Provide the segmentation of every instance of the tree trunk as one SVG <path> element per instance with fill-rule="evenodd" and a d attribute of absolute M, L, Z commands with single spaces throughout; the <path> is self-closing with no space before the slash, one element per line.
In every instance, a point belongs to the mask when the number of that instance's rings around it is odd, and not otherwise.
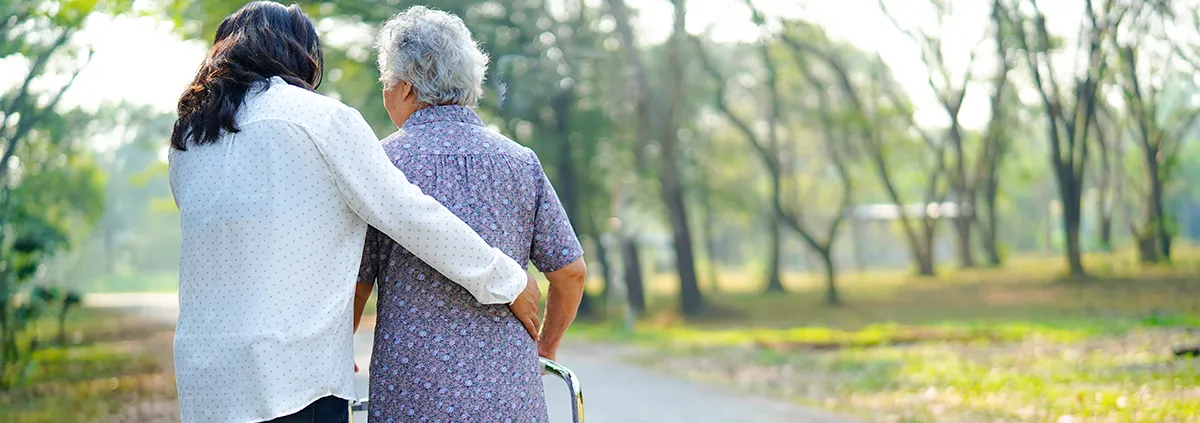
<path fill-rule="evenodd" d="M 620 244 L 621 253 L 624 270 L 624 276 L 628 301 L 630 306 L 638 315 L 642 315 L 645 310 L 645 299 L 643 279 L 638 247 L 636 239 L 632 237 L 621 237 Z"/>
<path fill-rule="evenodd" d="M 1168 221 L 1168 217 L 1162 204 L 1161 197 L 1159 201 L 1160 213 L 1159 223 L 1158 225 L 1159 235 L 1160 251 L 1162 255 L 1161 260 L 1169 263 L 1171 259 L 1172 234 L 1170 232 L 1170 226 Z"/>
<path fill-rule="evenodd" d="M 965 209 L 968 207 L 963 207 L 966 203 L 960 203 L 959 214 L 954 220 L 954 224 L 956 228 L 956 233 L 959 261 L 960 267 L 966 269 L 976 267 L 973 256 L 972 239 L 971 241 L 972 224 L 970 218 L 966 214 Z"/>
<path fill-rule="evenodd" d="M 577 312 L 580 316 L 585 316 L 589 317 L 595 315 L 595 308 L 592 296 L 588 294 L 585 289 L 582 296 L 581 295 L 580 303 L 578 307 Z"/>
<path fill-rule="evenodd" d="M 579 227 L 579 202 L 577 178 L 575 172 L 575 167 L 573 149 L 573 144 L 570 139 L 570 115 L 573 96 L 569 91 L 563 91 L 556 95 L 553 100 L 556 121 L 555 126 L 556 138 L 558 138 L 558 153 L 556 168 L 558 179 L 555 184 L 557 193 L 562 202 L 569 221 Z"/>
<path fill-rule="evenodd" d="M 1097 187 L 1097 194 L 1095 207 L 1096 211 L 1098 238 L 1099 243 L 1102 250 L 1109 253 L 1113 252 L 1112 237 L 1112 210 L 1110 198 L 1112 190 L 1110 170 L 1106 163 L 1102 168 Z M 1107 148 L 1102 149 L 1101 160 L 1107 162 L 1107 154 L 1103 151 Z"/>
<path fill-rule="evenodd" d="M 608 247 L 603 240 L 602 231 L 596 223 L 592 213 L 587 213 L 588 217 L 587 220 L 589 231 L 588 237 L 593 240 L 596 250 L 596 258 L 599 264 L 603 283 L 603 292 L 597 296 L 589 295 L 585 289 L 578 311 L 581 316 L 585 316 L 592 317 L 597 315 L 597 309 L 594 302 L 595 298 L 603 298 L 609 293 L 612 288 L 614 270 L 610 261 Z"/>
<path fill-rule="evenodd" d="M 1082 256 L 1080 243 L 1079 230 L 1079 224 L 1077 218 L 1067 230 L 1067 259 L 1071 276 L 1083 276 L 1085 273 L 1081 257 Z"/>
<path fill-rule="evenodd" d="M 918 267 L 918 276 L 929 277 L 935 276 L 934 256 L 931 245 L 927 247 L 917 248 L 915 251 L 915 257 Z"/>
<path fill-rule="evenodd" d="M 614 269 L 610 260 L 608 245 L 603 241 L 604 237 L 603 232 L 597 224 L 592 213 L 588 213 L 589 216 L 588 221 L 591 232 L 588 236 L 593 239 L 597 250 L 597 259 L 601 268 L 601 273 L 603 281 L 603 287 L 604 291 L 601 295 L 607 295 L 608 291 L 612 286 L 614 275 Z"/>
<path fill-rule="evenodd" d="M 771 212 L 771 217 L 767 219 L 768 225 L 767 230 L 769 231 L 768 238 L 769 241 L 766 273 L 767 279 L 767 283 L 765 291 L 768 293 L 782 293 L 786 291 L 781 280 L 781 234 L 780 221 L 778 213 Z"/>
<path fill-rule="evenodd" d="M 56 339 L 57 345 L 66 345 L 65 320 L 67 315 L 68 309 L 65 305 L 60 310 L 58 316 L 58 329 Z"/>
<path fill-rule="evenodd" d="M 1080 240 L 1081 204 L 1080 188 L 1077 181 L 1073 178 L 1059 177 L 1059 183 L 1063 205 L 1062 221 L 1066 237 L 1066 256 L 1070 276 L 1077 277 L 1086 275 L 1082 263 L 1082 252 Z M 1069 174 L 1073 172 L 1070 170 L 1064 171 Z"/>
<path fill-rule="evenodd" d="M 1096 206 L 1098 228 L 1097 228 L 1100 247 L 1104 252 L 1112 252 L 1112 209 L 1114 184 L 1113 179 L 1113 169 L 1107 136 L 1098 119 L 1095 124 L 1096 142 L 1100 154 L 1099 173 L 1097 177 L 1097 191 Z"/>
<path fill-rule="evenodd" d="M 935 265 L 937 230 L 939 222 L 928 216 L 923 216 L 921 222 L 922 226 L 921 241 L 917 243 L 915 250 L 918 270 L 918 275 L 928 277 L 935 276 L 936 270 Z"/>
<path fill-rule="evenodd" d="M 676 265 L 680 280 L 680 292 L 681 310 L 684 315 L 691 316 L 697 315 L 705 309 L 707 305 L 699 288 L 695 268 L 691 236 L 688 224 L 687 213 L 682 190 L 676 178 L 664 175 L 664 184 L 663 191 L 664 199 L 672 226 Z"/>
<path fill-rule="evenodd" d="M 1102 167 L 1101 174 L 1098 179 L 1096 203 L 1095 205 L 1096 211 L 1098 238 L 1101 250 L 1109 253 L 1113 252 L 1112 237 L 1112 214 L 1110 198 L 1112 189 L 1109 172 L 1111 172 L 1106 162 Z M 1101 160 L 1107 162 L 1107 157 L 1106 148 L 1102 148 Z"/>
<path fill-rule="evenodd" d="M 983 232 L 984 249 L 987 256 L 989 267 L 998 267 L 1002 264 L 1002 260 L 999 249 L 998 230 L 998 214 L 996 205 L 996 201 L 998 190 L 994 174 L 989 177 L 990 180 L 985 182 L 984 197 L 984 213 L 986 217 L 985 226 Z"/>
<path fill-rule="evenodd" d="M 570 90 L 565 90 L 556 94 L 552 101 L 555 113 L 555 133 L 559 140 L 557 162 L 556 167 L 558 179 L 556 183 L 557 188 L 556 192 L 561 200 L 569 222 L 573 225 L 577 237 L 582 238 L 581 234 L 582 222 L 579 213 L 579 202 L 578 187 L 573 156 L 573 147 L 570 137 L 570 114 L 574 96 Z M 594 312 L 592 300 L 585 290 L 582 296 L 578 311 L 580 315 L 591 316 Z M 601 264 L 606 273 L 608 265 L 601 249 Z"/>
<path fill-rule="evenodd" d="M 955 179 L 953 183 L 955 191 L 955 203 L 958 207 L 954 222 L 957 234 L 959 263 L 961 268 L 975 268 L 975 263 L 971 236 L 972 228 L 971 214 L 975 212 L 971 207 L 973 203 L 971 190 L 968 185 L 965 167 L 965 156 L 962 144 L 962 136 L 958 120 L 958 108 L 948 108 L 947 109 L 952 120 L 950 132 L 955 160 Z M 966 89 L 964 84 L 964 93 Z"/>
<path fill-rule="evenodd" d="M 836 282 L 836 271 L 833 259 L 832 245 L 822 249 L 814 249 L 819 255 L 824 268 L 826 285 L 825 299 L 826 305 L 837 306 L 842 304 Z"/>
<path fill-rule="evenodd" d="M 711 202 L 711 189 L 706 184 L 703 188 L 701 201 L 705 220 L 702 233 L 706 256 L 707 262 L 706 270 L 709 287 L 709 291 L 713 293 L 720 293 L 719 278 L 719 269 L 717 255 L 717 245 L 714 234 L 714 231 L 717 225 L 713 208 Z"/>
<path fill-rule="evenodd" d="M 684 98 L 684 68 L 682 62 L 682 48 L 687 35 L 685 27 L 686 11 L 685 0 L 673 0 L 674 8 L 674 27 L 669 43 L 667 62 L 668 82 L 668 103 L 664 115 L 664 131 L 661 140 L 661 164 L 662 194 L 672 228 L 676 262 L 680 280 L 680 301 L 682 313 L 687 316 L 694 316 L 706 309 L 707 305 L 699 288 L 695 270 L 692 242 L 679 166 L 678 139 L 679 120 Z"/>
<path fill-rule="evenodd" d="M 985 155 L 988 167 L 982 177 L 982 215 L 984 219 L 981 226 L 982 246 L 986 254 L 988 266 L 994 268 L 999 267 L 1002 263 L 999 245 L 999 237 L 998 210 L 996 202 L 998 197 L 999 185 L 998 175 L 1001 159 L 1004 153 L 1003 142 L 1000 138 L 984 142 L 996 143 L 990 149 L 989 153 Z M 980 224 L 979 215 L 975 215 L 975 222 Z M 1000 104 L 997 100 L 992 104 Z M 993 122 L 994 126 L 1001 123 Z"/>
<path fill-rule="evenodd" d="M 1163 179 L 1160 167 L 1155 159 L 1155 165 L 1153 169 L 1153 176 L 1150 180 L 1151 186 L 1151 197 L 1152 209 L 1154 213 L 1154 221 L 1158 244 L 1158 262 L 1169 262 L 1170 258 L 1171 236 L 1167 219 L 1167 214 L 1164 206 L 1163 191 Z"/>
<path fill-rule="evenodd" d="M 1113 218 L 1111 210 L 1109 211 L 1101 211 L 1098 224 L 1100 225 L 1099 232 L 1101 246 L 1103 250 L 1110 253 L 1114 251 L 1112 240 L 1112 234 Z"/>
<path fill-rule="evenodd" d="M 1159 154 L 1148 141 L 1143 141 L 1143 154 L 1145 158 L 1146 171 L 1149 187 L 1149 192 L 1145 199 L 1145 216 L 1143 226 L 1140 230 L 1138 246 L 1140 259 L 1144 263 L 1156 263 L 1164 260 L 1162 248 L 1164 244 L 1161 238 L 1165 231 L 1165 222 L 1161 222 L 1163 218 L 1162 205 L 1162 188 L 1159 176 L 1159 164 L 1155 157 Z"/>

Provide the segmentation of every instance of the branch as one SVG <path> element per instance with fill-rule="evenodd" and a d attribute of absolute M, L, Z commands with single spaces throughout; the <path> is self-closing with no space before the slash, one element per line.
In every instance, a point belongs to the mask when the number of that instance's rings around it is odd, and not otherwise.
<path fill-rule="evenodd" d="M 847 71 L 840 59 L 833 54 L 796 39 L 784 31 L 781 35 L 781 39 L 792 50 L 794 59 L 800 62 L 801 58 L 800 52 L 810 53 L 820 59 L 833 71 L 839 88 L 850 102 L 862 122 L 858 127 L 858 131 L 869 148 L 871 161 L 887 193 L 894 203 L 898 206 L 901 224 L 904 234 L 912 246 L 917 247 L 919 243 L 903 205 L 903 201 L 888 171 L 888 165 L 884 157 L 881 144 L 874 124 L 867 116 L 867 112 Z"/>
<path fill-rule="evenodd" d="M 837 211 L 834 218 L 827 229 L 825 241 L 825 249 L 830 249 L 835 238 L 836 233 L 853 201 L 853 183 L 843 156 L 839 148 L 840 141 L 835 138 L 833 127 L 833 121 L 830 111 L 832 107 L 826 88 L 826 84 L 815 76 L 802 57 L 797 56 L 796 61 L 805 79 L 817 92 L 819 115 L 826 149 L 839 177 L 843 195 Z"/>
<path fill-rule="evenodd" d="M 629 64 L 629 77 L 634 86 L 631 93 L 635 101 L 635 111 L 638 120 L 637 133 L 638 138 L 634 151 L 639 170 L 645 168 L 645 160 L 644 153 L 650 137 L 649 118 L 651 112 L 649 94 L 650 89 L 645 70 L 631 25 L 628 11 L 623 0 L 607 0 L 610 13 L 613 17 Z"/>
<path fill-rule="evenodd" d="M 714 95 L 717 108 L 742 134 L 764 161 L 771 172 L 778 174 L 778 168 L 775 160 L 771 160 L 772 154 L 755 133 L 748 122 L 734 113 L 729 106 L 727 98 L 726 78 L 716 68 L 701 40 L 697 37 L 690 36 L 696 46 L 698 58 L 702 66 L 717 85 L 717 89 Z"/>
<path fill-rule="evenodd" d="M 1023 21 L 1018 21 L 1010 14 L 1010 21 L 1015 23 L 1014 27 L 1017 31 L 1019 40 L 1026 57 L 1033 81 L 1038 90 L 1048 117 L 1049 129 L 1048 127 L 1050 145 L 1052 152 L 1051 159 L 1057 173 L 1062 164 L 1061 145 L 1061 134 L 1059 126 L 1063 119 L 1059 104 L 1057 91 L 1047 91 L 1056 89 L 1052 87 L 1047 87 L 1041 72 L 1038 55 L 1030 44 L 1029 38 Z M 1045 31 L 1044 19 L 1038 10 L 1037 15 L 1042 22 L 1038 31 Z M 1053 68 L 1047 61 L 1047 73 L 1053 74 Z M 1048 38 L 1043 35 L 1038 39 L 1043 41 Z"/>
<path fill-rule="evenodd" d="M 73 84 L 80 73 L 90 62 L 94 54 L 94 50 L 90 50 L 83 65 L 74 71 L 68 82 L 64 84 L 54 96 L 50 102 L 33 116 L 31 115 L 27 120 L 25 112 L 20 116 L 17 128 L 7 141 L 3 155 L 0 159 L 0 181 L 7 180 L 8 171 L 8 163 L 15 154 L 18 145 L 28 132 L 32 130 L 35 123 L 43 119 L 45 115 L 53 111 L 65 93 Z"/>
<path fill-rule="evenodd" d="M 978 189 L 979 182 L 987 178 L 994 173 L 992 156 L 1000 154 L 1000 141 L 1004 116 L 1003 107 L 1003 97 L 1008 84 L 1008 76 L 1012 67 L 1004 40 L 1004 28 L 1003 7 L 1000 0 L 993 0 L 992 19 L 996 27 L 995 44 L 998 61 L 998 69 L 993 81 L 993 89 L 990 101 L 991 116 L 984 136 L 978 161 L 980 165 L 973 179 L 967 183 L 969 190 L 974 191 Z"/>
<path fill-rule="evenodd" d="M 32 64 L 28 73 L 24 79 L 14 99 L 4 106 L 3 113 L 5 119 L 0 120 L 0 133 L 2 133 L 7 129 L 8 121 L 7 117 L 24 108 L 30 91 L 30 86 L 33 80 L 42 75 L 43 70 L 49 60 L 58 49 L 65 45 L 73 31 L 69 29 L 65 29 L 46 50 L 45 52 L 37 57 Z M 7 149 L 4 154 L 9 154 Z"/>

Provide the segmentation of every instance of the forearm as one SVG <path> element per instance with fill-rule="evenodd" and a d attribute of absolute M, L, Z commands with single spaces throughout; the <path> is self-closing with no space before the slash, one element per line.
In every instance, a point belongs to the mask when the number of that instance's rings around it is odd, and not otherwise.
<path fill-rule="evenodd" d="M 561 269 L 547 274 L 547 278 L 550 282 L 547 293 L 546 310 L 538 346 L 539 355 L 552 359 L 556 358 L 558 348 L 567 330 L 575 318 L 584 293 L 586 273 L 586 267 L 582 258 Z"/>
<path fill-rule="evenodd" d="M 373 285 L 365 283 L 356 283 L 353 308 L 353 329 L 355 333 L 358 329 L 365 306 L 369 299 L 373 290 Z"/>
<path fill-rule="evenodd" d="M 509 257 L 486 243 L 478 234 L 447 209 L 406 181 L 398 169 L 394 174 L 398 187 L 391 196 L 380 196 L 364 202 L 361 215 L 366 220 L 437 271 L 468 290 L 479 302 L 486 304 L 510 304 L 525 286 L 526 271 Z M 390 210 L 405 210 L 403 217 L 391 216 Z"/>

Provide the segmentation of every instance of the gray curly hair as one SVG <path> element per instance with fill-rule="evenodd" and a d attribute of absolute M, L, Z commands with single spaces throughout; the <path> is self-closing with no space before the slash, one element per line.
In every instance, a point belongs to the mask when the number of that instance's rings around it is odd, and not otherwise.
<path fill-rule="evenodd" d="M 415 6 L 393 16 L 383 23 L 377 36 L 375 44 L 378 54 L 378 66 L 381 74 L 380 81 L 383 86 L 389 89 L 402 81 L 412 84 L 419 102 L 432 105 L 456 104 L 475 108 L 483 94 L 483 84 L 489 58 L 478 46 L 461 18 L 448 13 L 419 6 Z"/>

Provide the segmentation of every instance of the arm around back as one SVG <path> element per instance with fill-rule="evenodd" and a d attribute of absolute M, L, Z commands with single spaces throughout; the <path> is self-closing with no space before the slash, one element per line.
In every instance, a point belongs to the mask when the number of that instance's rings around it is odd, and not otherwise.
<path fill-rule="evenodd" d="M 357 111 L 344 106 L 329 115 L 330 121 L 321 126 L 327 134 L 314 134 L 315 141 L 326 161 L 348 206 L 366 222 L 394 240 L 439 272 L 468 290 L 476 299 L 485 304 L 505 304 L 513 302 L 526 287 L 528 276 L 524 269 L 501 251 L 488 245 L 479 235 L 447 209 L 407 180 L 404 174 L 391 163 L 368 125 Z"/>

